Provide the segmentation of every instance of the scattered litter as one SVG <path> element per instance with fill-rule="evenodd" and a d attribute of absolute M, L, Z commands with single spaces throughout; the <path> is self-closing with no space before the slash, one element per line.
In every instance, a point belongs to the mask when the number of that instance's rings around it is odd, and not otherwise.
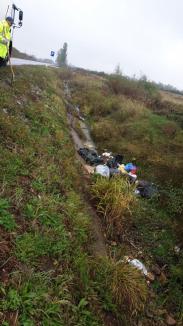
<path fill-rule="evenodd" d="M 128 173 L 125 169 L 125 166 L 126 165 L 122 164 L 118 166 L 118 170 L 123 174 L 127 174 Z"/>
<path fill-rule="evenodd" d="M 119 165 L 122 164 L 124 158 L 123 155 L 119 154 L 114 155 L 116 156 L 110 156 L 109 160 L 107 162 L 108 167 L 111 168 L 118 168 Z"/>
<path fill-rule="evenodd" d="M 84 122 L 85 120 L 85 118 L 80 115 L 79 114 L 79 119 Z"/>
<path fill-rule="evenodd" d="M 131 265 L 135 267 L 139 270 L 146 276 L 147 276 L 148 272 L 146 268 L 143 263 L 142 263 L 137 259 L 132 259 L 128 258 L 127 260 L 129 263 Z"/>
<path fill-rule="evenodd" d="M 111 177 L 117 175 L 121 174 L 120 173 L 120 171 L 116 168 L 110 168 L 110 175 Z"/>
<path fill-rule="evenodd" d="M 174 249 L 175 253 L 178 254 L 179 254 L 181 249 L 179 248 L 181 247 L 175 246 Z"/>
<path fill-rule="evenodd" d="M 113 154 L 109 152 L 106 152 L 102 153 L 102 156 L 105 157 L 110 158 L 112 155 Z"/>
<path fill-rule="evenodd" d="M 125 261 L 129 263 L 129 264 L 137 269 L 145 276 L 148 281 L 153 282 L 155 280 L 155 276 L 150 272 L 148 272 L 144 264 L 137 259 L 132 259 L 128 257 L 125 257 Z"/>
<path fill-rule="evenodd" d="M 132 173 L 133 172 L 129 172 L 129 174 L 127 175 L 129 175 L 131 180 L 134 182 L 136 181 L 137 177 L 137 175 Z"/>
<path fill-rule="evenodd" d="M 110 170 L 108 166 L 106 165 L 100 165 L 96 166 L 95 170 L 96 174 L 98 174 L 104 177 L 105 177 L 109 178 L 110 176 Z"/>
<path fill-rule="evenodd" d="M 136 188 L 134 192 L 136 195 L 140 195 L 140 191 L 137 189 Z"/>
<path fill-rule="evenodd" d="M 137 168 L 134 164 L 133 166 L 133 163 L 128 163 L 125 165 L 125 169 L 127 172 L 131 172 L 135 174 L 137 170 Z"/>
<path fill-rule="evenodd" d="M 88 174 L 94 174 L 94 172 L 95 168 L 93 166 L 87 165 L 85 163 L 84 168 Z"/>
<path fill-rule="evenodd" d="M 158 195 L 158 190 L 157 186 L 153 183 L 143 180 L 138 180 L 137 173 L 137 166 L 133 164 L 134 160 L 133 159 L 131 163 L 123 164 L 124 156 L 120 154 L 113 155 L 112 153 L 107 151 L 103 152 L 101 157 L 91 145 L 86 143 L 83 148 L 80 148 L 78 152 L 80 156 L 84 159 L 87 165 L 94 166 L 102 166 L 97 168 L 96 172 L 101 175 L 108 178 L 110 177 L 124 175 L 128 176 L 129 182 L 136 184 L 136 188 L 134 191 L 135 195 L 140 196 L 147 199 L 153 198 L 154 196 Z M 87 172 L 90 174 L 94 172 L 87 167 Z M 179 252 L 175 250 L 176 254 Z M 76 108 L 79 110 L 79 107 Z"/>
<path fill-rule="evenodd" d="M 95 150 L 94 150 L 87 148 L 80 148 L 78 152 L 81 157 L 87 162 L 85 163 L 89 163 L 91 165 L 97 165 L 104 162 L 103 161 L 98 155 Z"/>

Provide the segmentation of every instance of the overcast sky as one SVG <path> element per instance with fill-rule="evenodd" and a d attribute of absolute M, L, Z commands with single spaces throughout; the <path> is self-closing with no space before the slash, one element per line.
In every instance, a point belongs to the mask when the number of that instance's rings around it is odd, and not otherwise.
<path fill-rule="evenodd" d="M 14 45 L 19 49 L 28 53 L 41 57 L 48 58 L 51 50 L 57 50 L 62 47 L 64 42 L 68 42 L 68 61 L 73 65 L 94 70 L 109 72 L 113 72 L 117 64 L 120 64 L 123 73 L 130 76 L 146 74 L 150 80 L 160 81 L 164 83 L 169 83 L 183 90 L 183 0 L 27 0 L 15 0 L 14 2 L 24 10 L 24 24 L 21 30 L 16 31 Z"/>

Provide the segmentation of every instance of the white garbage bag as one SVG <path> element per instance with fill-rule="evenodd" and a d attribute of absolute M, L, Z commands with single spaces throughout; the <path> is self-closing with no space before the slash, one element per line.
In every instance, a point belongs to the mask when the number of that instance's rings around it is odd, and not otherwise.
<path fill-rule="evenodd" d="M 102 175 L 101 176 L 109 178 L 110 176 L 110 170 L 108 166 L 106 165 L 99 165 L 97 166 L 96 167 L 95 172 L 98 174 Z"/>
<path fill-rule="evenodd" d="M 135 267 L 139 270 L 146 276 L 147 276 L 148 272 L 146 268 L 143 263 L 142 264 L 139 260 L 135 259 L 128 259 L 129 264 Z"/>

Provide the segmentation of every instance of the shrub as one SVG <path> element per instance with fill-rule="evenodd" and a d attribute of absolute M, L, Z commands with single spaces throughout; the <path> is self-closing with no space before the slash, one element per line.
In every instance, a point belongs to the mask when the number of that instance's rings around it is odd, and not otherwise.
<path fill-rule="evenodd" d="M 114 93 L 119 95 L 120 94 L 127 96 L 133 99 L 139 100 L 149 104 L 152 104 L 150 103 L 155 101 L 154 100 L 159 98 L 159 95 L 156 86 L 152 84 L 152 83 L 145 80 L 137 80 L 122 76 L 112 75 L 110 75 L 108 79 L 108 84 L 110 88 Z"/>
<path fill-rule="evenodd" d="M 136 269 L 122 262 L 113 263 L 112 267 L 113 266 L 111 275 L 110 286 L 113 297 L 115 302 L 119 308 L 129 310 L 129 313 L 133 314 L 137 314 L 138 311 L 143 311 L 147 296 L 147 288 L 143 277 L 141 273 Z"/>
<path fill-rule="evenodd" d="M 145 303 L 147 298 L 147 286 L 144 278 L 140 272 L 132 266 L 122 261 L 115 262 L 114 260 L 102 259 L 98 262 L 97 269 L 96 281 L 101 285 L 99 290 L 101 295 L 106 302 L 106 308 L 113 309 L 113 304 L 116 305 L 120 315 L 122 314 L 124 319 L 126 319 L 132 316 L 137 315 L 137 313 L 144 310 Z"/>
<path fill-rule="evenodd" d="M 97 210 L 104 218 L 105 223 L 107 228 L 107 232 L 109 236 L 115 237 L 116 236 L 120 237 L 124 229 L 124 227 L 127 223 L 129 226 L 129 220 L 132 214 L 132 211 L 135 207 L 137 202 L 130 185 L 126 179 L 122 178 L 114 178 L 109 180 L 105 178 L 99 177 L 96 179 L 96 183 L 93 184 L 91 189 L 92 191 L 93 197 L 96 201 L 97 205 Z"/>

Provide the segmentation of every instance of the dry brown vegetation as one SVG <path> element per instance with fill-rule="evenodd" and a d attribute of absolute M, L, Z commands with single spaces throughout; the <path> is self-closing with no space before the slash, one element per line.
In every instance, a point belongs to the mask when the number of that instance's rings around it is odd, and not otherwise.
<path fill-rule="evenodd" d="M 114 239 L 117 238 L 121 238 L 123 234 L 125 229 L 130 226 L 130 219 L 135 208 L 137 203 L 135 196 L 133 193 L 132 188 L 128 181 L 123 178 L 114 178 L 110 180 L 105 178 L 97 177 L 97 179 L 92 185 L 91 190 L 93 198 L 96 202 L 97 211 L 102 217 L 104 219 L 108 236 Z"/>

